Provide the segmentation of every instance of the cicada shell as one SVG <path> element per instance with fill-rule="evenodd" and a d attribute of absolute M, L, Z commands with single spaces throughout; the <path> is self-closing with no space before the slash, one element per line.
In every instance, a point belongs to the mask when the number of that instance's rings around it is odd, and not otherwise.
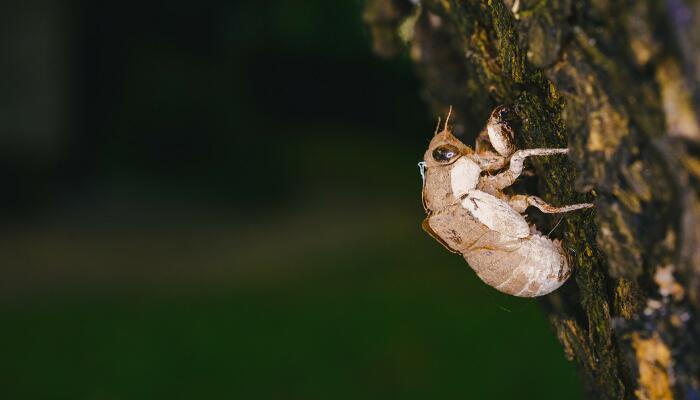
<path fill-rule="evenodd" d="M 519 297 L 533 297 L 545 295 L 560 287 L 571 274 L 568 259 L 559 241 L 553 240 L 537 231 L 536 226 L 528 224 L 522 214 L 531 204 L 546 212 L 563 212 L 592 207 L 589 203 L 560 207 L 551 206 L 535 196 L 508 196 L 501 191 L 512 183 L 522 171 L 524 157 L 567 153 L 565 149 L 533 149 L 517 152 L 512 144 L 512 130 L 498 118 L 505 111 L 498 107 L 492 115 L 486 130 L 481 136 L 481 140 L 490 140 L 492 145 L 485 151 L 477 153 L 453 136 L 447 127 L 433 137 L 421 165 L 424 182 L 422 196 L 427 215 L 423 225 L 424 229 L 451 251 L 461 254 L 482 281 L 502 292 Z M 484 172 L 501 172 L 493 175 Z"/>

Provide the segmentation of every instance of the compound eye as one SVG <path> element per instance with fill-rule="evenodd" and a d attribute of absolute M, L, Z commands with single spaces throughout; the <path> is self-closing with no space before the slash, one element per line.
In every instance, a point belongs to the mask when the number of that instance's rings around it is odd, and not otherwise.
<path fill-rule="evenodd" d="M 455 146 L 449 145 L 442 145 L 436 148 L 435 148 L 432 154 L 433 159 L 438 162 L 443 163 L 449 162 L 455 159 L 459 155 L 459 151 Z"/>

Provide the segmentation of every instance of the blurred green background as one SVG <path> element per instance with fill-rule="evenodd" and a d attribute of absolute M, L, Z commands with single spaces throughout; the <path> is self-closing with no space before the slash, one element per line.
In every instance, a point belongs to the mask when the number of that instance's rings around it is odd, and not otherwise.
<path fill-rule="evenodd" d="M 0 371 L 1 399 L 268 399 L 581 398 L 574 368 L 566 359 L 536 301 L 507 297 L 481 284 L 461 258 L 448 252 L 421 231 L 420 179 L 417 167 L 436 120 L 421 98 L 421 86 L 406 56 L 387 62 L 372 56 L 369 35 L 360 20 L 361 1 L 172 1 L 134 2 L 10 0 L 0 5 L 4 86 L 0 99 L 1 251 L 4 255 L 0 293 L 2 360 Z"/>

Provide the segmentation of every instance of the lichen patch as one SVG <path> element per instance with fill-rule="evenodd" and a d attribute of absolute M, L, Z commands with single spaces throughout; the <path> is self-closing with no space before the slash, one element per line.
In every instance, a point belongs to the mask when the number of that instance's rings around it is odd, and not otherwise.
<path fill-rule="evenodd" d="M 684 289 L 675 279 L 673 275 L 674 267 L 671 263 L 663 267 L 658 267 L 654 275 L 654 280 L 659 287 L 659 292 L 663 297 L 667 297 L 671 296 L 675 301 L 679 301 L 683 298 L 685 293 Z"/>
<path fill-rule="evenodd" d="M 656 79 L 660 87 L 661 96 L 663 107 L 666 117 L 667 130 L 669 135 L 683 137 L 698 142 L 700 141 L 700 126 L 697 120 L 692 102 L 692 95 L 690 91 L 688 83 L 684 80 L 682 72 L 678 63 L 669 59 L 660 63 L 656 71 Z"/>
<path fill-rule="evenodd" d="M 602 92 L 598 95 L 602 97 L 600 108 L 591 112 L 588 118 L 589 126 L 589 136 L 587 146 L 589 150 L 593 152 L 598 151 L 604 153 L 606 158 L 610 158 L 622 141 L 622 138 L 628 134 L 628 127 L 629 123 L 628 119 L 615 109 L 604 96 Z"/>
<path fill-rule="evenodd" d="M 634 391 L 638 399 L 647 400 L 673 400 L 672 390 L 671 392 L 672 378 L 670 373 L 671 361 L 671 352 L 665 343 L 655 334 L 649 338 L 644 338 L 637 331 L 632 334 L 632 344 L 638 361 L 639 373 L 638 388 Z"/>

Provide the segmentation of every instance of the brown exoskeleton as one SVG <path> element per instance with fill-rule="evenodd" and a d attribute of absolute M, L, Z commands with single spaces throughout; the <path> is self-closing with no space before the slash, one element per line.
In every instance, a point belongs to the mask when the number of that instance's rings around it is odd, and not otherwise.
<path fill-rule="evenodd" d="M 427 215 L 423 223 L 424 229 L 451 251 L 460 253 L 483 281 L 501 292 L 522 297 L 533 297 L 545 295 L 560 287 L 571 274 L 567 256 L 558 240 L 552 240 L 538 231 L 534 225 L 529 225 L 522 215 L 530 205 L 546 213 L 560 213 L 593 207 L 589 202 L 560 207 L 549 205 L 538 197 L 529 195 L 507 195 L 502 190 L 514 183 L 523 171 L 523 164 L 526 157 L 566 154 L 567 148 L 546 148 L 515 150 L 512 128 L 507 121 L 508 108 L 500 106 L 493 111 L 484 130 L 477 139 L 474 151 L 451 134 L 446 121 L 444 129 L 433 137 L 420 165 L 424 180 L 422 196 Z"/>

